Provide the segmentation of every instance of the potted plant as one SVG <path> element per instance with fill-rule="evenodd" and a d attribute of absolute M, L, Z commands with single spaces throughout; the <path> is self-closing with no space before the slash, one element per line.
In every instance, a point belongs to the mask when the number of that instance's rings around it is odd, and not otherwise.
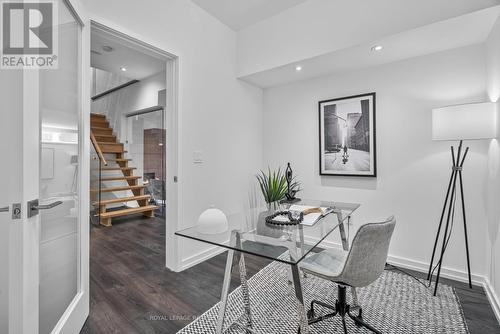
<path fill-rule="evenodd" d="M 288 186 L 286 176 L 284 172 L 279 168 L 273 171 L 268 167 L 267 173 L 261 170 L 260 174 L 256 175 L 261 190 L 269 210 L 277 210 L 279 207 L 279 203 L 285 198 L 288 191 Z M 293 180 L 290 184 L 290 189 L 296 192 L 300 190 L 299 187 L 300 186 L 299 182 Z"/>

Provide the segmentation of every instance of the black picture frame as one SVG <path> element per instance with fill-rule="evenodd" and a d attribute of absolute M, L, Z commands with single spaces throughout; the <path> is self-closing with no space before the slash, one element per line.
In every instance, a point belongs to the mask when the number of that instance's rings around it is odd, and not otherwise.
<path fill-rule="evenodd" d="M 319 174 L 323 176 L 343 176 L 366 177 L 377 177 L 376 138 L 376 92 L 368 93 L 318 101 L 319 165 Z M 339 120 L 344 122 L 343 130 L 340 129 Z M 345 117 L 337 115 L 338 112 Z"/>

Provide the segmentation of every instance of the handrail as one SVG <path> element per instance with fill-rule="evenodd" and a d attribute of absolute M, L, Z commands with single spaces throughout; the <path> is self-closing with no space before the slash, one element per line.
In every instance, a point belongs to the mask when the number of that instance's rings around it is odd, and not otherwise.
<path fill-rule="evenodd" d="M 100 159 L 103 163 L 106 167 L 107 166 L 107 162 L 97 141 L 92 131 L 91 132 L 91 138 L 92 144 L 93 144 L 96 151 Z"/>
<path fill-rule="evenodd" d="M 134 79 L 117 86 L 91 97 L 91 100 L 94 101 L 107 95 L 136 83 L 140 81 L 138 80 Z"/>
<path fill-rule="evenodd" d="M 164 107 L 160 105 L 156 105 L 158 106 L 154 106 L 141 109 L 131 112 L 125 114 L 125 117 L 131 117 L 140 115 L 148 113 L 157 111 L 164 110 Z"/>

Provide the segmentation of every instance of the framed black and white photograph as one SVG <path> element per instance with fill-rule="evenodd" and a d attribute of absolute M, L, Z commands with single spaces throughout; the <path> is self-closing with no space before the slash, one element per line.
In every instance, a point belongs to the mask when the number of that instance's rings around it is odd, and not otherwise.
<path fill-rule="evenodd" d="M 375 113 L 375 106 L 376 102 L 375 93 L 366 94 L 320 101 L 319 106 L 320 174 L 325 175 L 358 176 L 376 177 Z"/>

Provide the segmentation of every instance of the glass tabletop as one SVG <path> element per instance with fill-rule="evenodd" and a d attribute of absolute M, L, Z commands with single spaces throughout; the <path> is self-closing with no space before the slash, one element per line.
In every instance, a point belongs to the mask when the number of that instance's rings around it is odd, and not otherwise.
<path fill-rule="evenodd" d="M 240 213 L 228 215 L 228 228 L 224 232 L 215 234 L 202 233 L 199 227 L 195 226 L 178 231 L 176 235 L 187 238 L 237 251 L 291 264 L 298 264 L 312 249 L 317 246 L 353 213 L 361 205 L 354 203 L 346 203 L 304 199 L 292 204 L 281 204 L 279 208 L 271 210 L 266 207 L 249 209 Z M 292 205 L 327 208 L 331 208 L 330 213 L 323 215 L 312 225 L 299 224 L 295 225 L 276 225 L 265 221 L 267 217 L 279 211 L 288 211 Z M 288 250 L 290 257 L 279 257 Z"/>

